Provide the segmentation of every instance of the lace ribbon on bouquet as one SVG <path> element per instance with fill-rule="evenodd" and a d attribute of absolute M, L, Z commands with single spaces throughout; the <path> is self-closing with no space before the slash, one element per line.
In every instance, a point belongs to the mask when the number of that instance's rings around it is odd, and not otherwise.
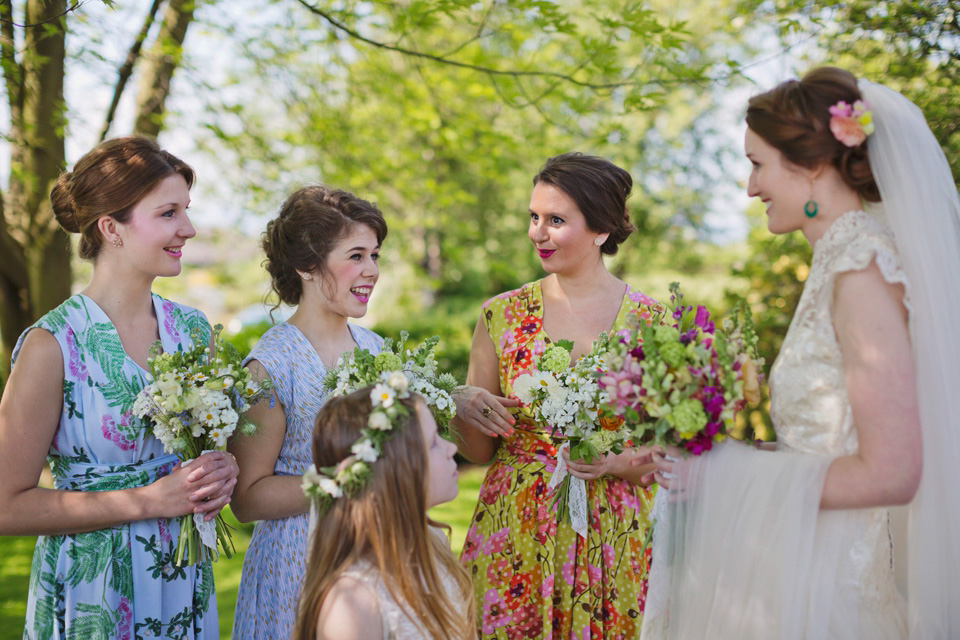
<path fill-rule="evenodd" d="M 587 531 L 587 498 L 586 485 L 584 480 L 571 475 L 570 480 L 568 500 L 568 507 L 572 527 L 577 534 L 586 539 Z M 555 490 L 569 473 L 565 460 L 562 456 L 562 452 L 570 446 L 566 441 L 557 451 L 557 466 L 547 487 Z"/>
<path fill-rule="evenodd" d="M 219 552 L 217 546 L 217 540 L 216 521 L 212 519 L 210 520 L 205 520 L 205 514 L 195 514 L 193 516 L 194 524 L 199 534 L 201 542 L 211 550 L 211 557 L 215 560 L 219 558 Z M 190 459 L 183 462 L 182 466 L 186 466 L 195 459 Z M 202 450 L 201 455 L 215 451 L 216 450 Z"/>

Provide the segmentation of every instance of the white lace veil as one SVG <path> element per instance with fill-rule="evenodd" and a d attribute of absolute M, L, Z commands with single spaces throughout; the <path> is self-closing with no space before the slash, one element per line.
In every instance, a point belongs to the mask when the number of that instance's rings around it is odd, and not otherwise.
<path fill-rule="evenodd" d="M 862 80 L 858 83 L 863 97 L 873 111 L 876 130 L 867 140 L 872 171 L 882 196 L 881 214 L 893 231 L 904 269 L 911 284 L 910 331 L 916 369 L 923 438 L 923 474 L 919 490 L 909 508 L 908 553 L 900 552 L 896 561 L 907 563 L 910 638 L 960 638 L 960 404 L 955 396 L 960 379 L 960 199 L 947 161 L 919 108 L 900 94 L 884 86 Z"/>

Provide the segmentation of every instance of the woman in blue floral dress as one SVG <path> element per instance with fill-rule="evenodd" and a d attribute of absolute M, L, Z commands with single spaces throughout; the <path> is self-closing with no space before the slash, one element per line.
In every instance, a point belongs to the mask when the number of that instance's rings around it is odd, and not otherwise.
<path fill-rule="evenodd" d="M 155 277 L 179 275 L 182 246 L 195 234 L 186 212 L 194 174 L 191 168 L 146 138 L 132 137 L 104 142 L 78 161 L 73 172 L 63 173 L 51 193 L 54 214 L 65 230 L 81 234 L 80 254 L 95 264 L 89 286 L 40 319 L 21 336 L 13 353 L 14 366 L 0 405 L 0 535 L 39 535 L 32 565 L 24 638 L 219 638 L 212 570 L 209 562 L 182 568 L 172 563 L 180 516 L 199 512 L 211 519 L 229 501 L 238 470 L 228 453 L 208 453 L 184 467 L 131 415 L 134 399 L 149 377 L 147 360 L 150 346 L 159 339 L 165 352 L 189 348 L 195 340 L 210 341 L 210 327 L 202 313 L 155 296 L 150 290 Z M 53 471 L 55 489 L 37 488 L 45 457 Z"/>
<path fill-rule="evenodd" d="M 315 417 L 327 399 L 322 382 L 327 369 L 335 365 L 342 354 L 358 346 L 377 354 L 383 341 L 372 331 L 347 323 L 349 318 L 362 318 L 379 275 L 377 259 L 388 229 L 380 211 L 372 204 L 343 191 L 313 185 L 299 190 L 288 198 L 277 217 L 268 224 L 263 243 L 272 288 L 281 302 L 298 307 L 288 321 L 279 323 L 264 334 L 244 363 L 257 379 L 271 379 L 277 402 L 255 404 L 247 416 L 260 426 L 254 438 L 236 438 L 228 445 L 240 462 L 241 471 L 232 508 L 240 521 L 259 520 L 245 557 L 233 629 L 234 638 L 271 640 L 291 637 L 306 566 L 309 503 L 301 489 L 301 476 L 313 460 L 311 445 Z"/>

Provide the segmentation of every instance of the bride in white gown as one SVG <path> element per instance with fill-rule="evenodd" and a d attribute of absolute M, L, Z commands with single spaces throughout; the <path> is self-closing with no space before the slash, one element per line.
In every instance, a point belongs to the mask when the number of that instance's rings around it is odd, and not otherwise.
<path fill-rule="evenodd" d="M 953 388 L 960 380 L 960 203 L 948 163 L 919 110 L 903 96 L 883 86 L 856 79 L 846 71 L 824 67 L 749 100 L 745 151 L 753 165 L 748 192 L 766 203 L 769 229 L 776 234 L 800 230 L 815 249 L 809 278 L 771 375 L 771 416 L 778 436 L 775 453 L 728 442 L 707 455 L 678 462 L 658 456 L 657 480 L 669 489 L 658 496 L 659 516 L 654 538 L 652 574 L 643 628 L 643 638 L 960 638 L 960 408 Z M 893 540 L 888 507 L 908 503 L 909 535 Z M 905 594 L 894 583 L 894 562 L 906 565 Z"/>

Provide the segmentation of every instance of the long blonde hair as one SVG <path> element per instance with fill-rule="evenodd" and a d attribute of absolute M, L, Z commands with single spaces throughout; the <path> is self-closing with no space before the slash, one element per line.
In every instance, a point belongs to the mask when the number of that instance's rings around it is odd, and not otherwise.
<path fill-rule="evenodd" d="M 409 411 L 409 418 L 397 425 L 392 436 L 384 442 L 381 458 L 372 465 L 372 475 L 358 494 L 336 500 L 320 518 L 310 543 L 310 553 L 294 630 L 294 640 L 314 640 L 323 600 L 344 571 L 360 560 L 366 560 L 376 567 L 392 596 L 431 638 L 471 640 L 476 637 L 474 601 L 471 580 L 446 543 L 430 529 L 439 525 L 427 516 L 427 452 L 419 421 L 425 406 L 418 396 L 401 401 Z M 334 466 L 350 454 L 350 448 L 366 425 L 372 407 L 369 387 L 347 395 L 331 399 L 318 414 L 313 432 L 313 457 L 317 468 Z M 458 588 L 457 595 L 448 594 L 441 579 L 444 574 L 452 576 Z"/>

